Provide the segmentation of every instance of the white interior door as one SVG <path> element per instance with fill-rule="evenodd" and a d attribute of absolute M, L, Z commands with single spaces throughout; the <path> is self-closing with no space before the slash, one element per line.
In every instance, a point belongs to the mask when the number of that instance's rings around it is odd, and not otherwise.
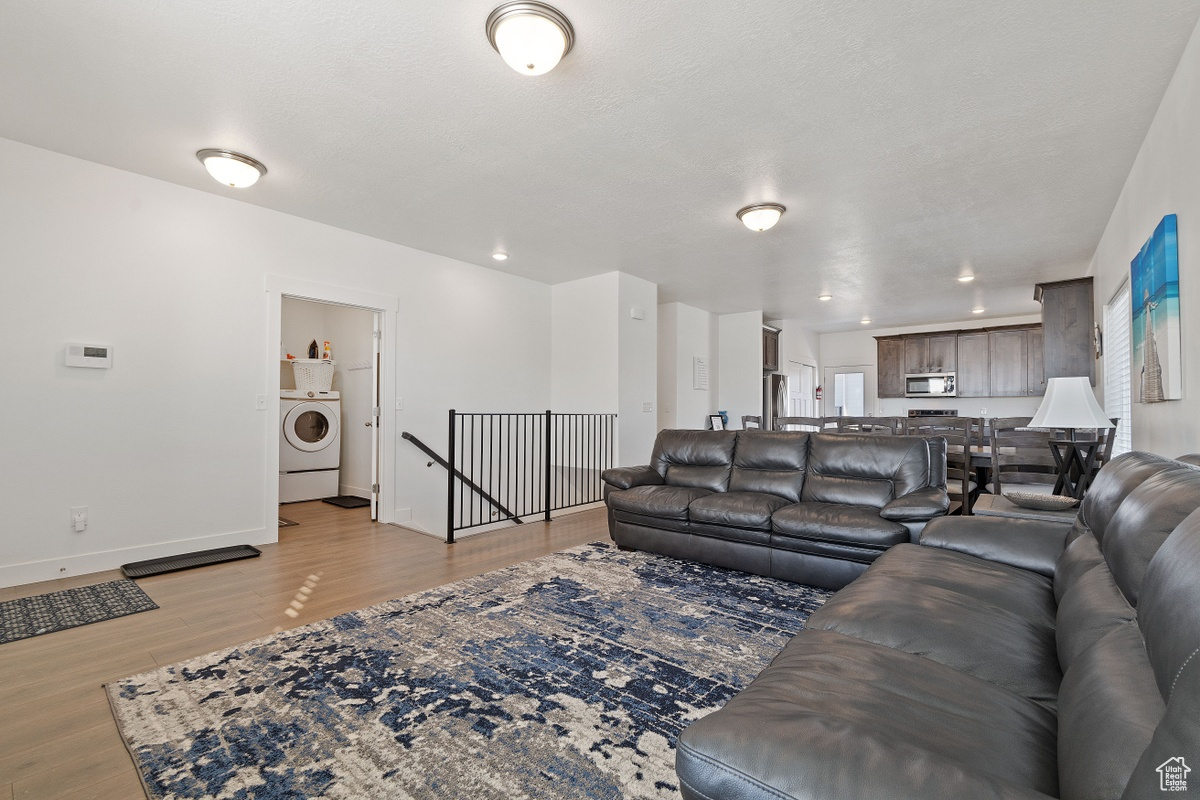
<path fill-rule="evenodd" d="M 816 407 L 815 396 L 816 372 L 815 366 L 800 362 L 790 361 L 789 365 L 788 378 L 788 402 L 785 416 L 793 416 L 814 417 L 819 415 Z"/>
<path fill-rule="evenodd" d="M 824 408 L 823 416 L 874 416 L 877 407 L 876 376 L 874 367 L 867 365 L 825 367 L 824 372 L 823 401 Z"/>
<path fill-rule="evenodd" d="M 372 428 L 370 461 L 371 479 L 370 513 L 372 521 L 378 521 L 379 495 L 379 482 L 380 422 L 381 418 L 380 409 L 381 339 L 381 313 L 377 312 L 373 316 L 373 346 L 371 392 L 371 422 Z"/>

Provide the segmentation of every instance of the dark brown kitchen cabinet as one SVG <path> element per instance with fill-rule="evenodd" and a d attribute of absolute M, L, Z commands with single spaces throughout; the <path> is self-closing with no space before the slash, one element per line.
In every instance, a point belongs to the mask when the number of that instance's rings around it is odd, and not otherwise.
<path fill-rule="evenodd" d="M 1028 330 L 1028 395 L 1033 396 L 1041 396 L 1045 394 L 1046 388 L 1046 377 L 1044 368 L 1043 349 L 1043 330 L 1038 328 Z"/>
<path fill-rule="evenodd" d="M 990 397 L 989 389 L 990 373 L 989 335 L 986 331 L 977 333 L 960 333 L 957 337 L 957 368 L 956 373 L 957 397 Z"/>
<path fill-rule="evenodd" d="M 763 368 L 764 372 L 772 372 L 779 370 L 779 336 L 780 330 L 772 327 L 763 326 Z"/>
<path fill-rule="evenodd" d="M 1026 396 L 1029 392 L 1029 381 L 1028 330 L 1024 329 L 989 331 L 989 371 L 990 397 Z"/>
<path fill-rule="evenodd" d="M 1087 278 L 1036 284 L 1033 297 L 1042 304 L 1042 327 L 1044 335 L 1044 378 L 1086 376 L 1095 385 L 1093 278 Z"/>
<path fill-rule="evenodd" d="M 905 396 L 905 340 L 899 337 L 877 338 L 877 382 L 878 398 L 901 398 Z"/>
<path fill-rule="evenodd" d="M 929 374 L 955 371 L 957 356 L 957 334 L 937 334 L 933 335 L 903 336 L 905 355 L 904 365 L 907 374 Z"/>

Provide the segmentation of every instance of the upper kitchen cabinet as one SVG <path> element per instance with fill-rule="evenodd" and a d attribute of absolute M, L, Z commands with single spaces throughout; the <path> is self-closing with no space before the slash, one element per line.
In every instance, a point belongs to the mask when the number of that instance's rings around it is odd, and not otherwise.
<path fill-rule="evenodd" d="M 905 372 L 909 374 L 925 374 L 951 372 L 955 371 L 957 359 L 957 335 L 953 333 L 937 333 L 939 334 L 907 336 L 903 337 L 905 353 Z"/>
<path fill-rule="evenodd" d="M 780 362 L 779 349 L 779 339 L 780 329 L 764 325 L 762 329 L 763 339 L 763 368 L 764 372 L 773 372 L 778 370 Z"/>
<path fill-rule="evenodd" d="M 879 398 L 901 398 L 905 397 L 906 349 L 905 340 L 898 336 L 893 337 L 877 337 L 877 393 Z"/>
<path fill-rule="evenodd" d="M 1034 298 L 1042 304 L 1043 354 L 1044 379 L 1059 377 L 1086 376 L 1095 385 L 1093 278 L 1087 277 L 1077 279 L 1039 284 L 1035 285 Z"/>

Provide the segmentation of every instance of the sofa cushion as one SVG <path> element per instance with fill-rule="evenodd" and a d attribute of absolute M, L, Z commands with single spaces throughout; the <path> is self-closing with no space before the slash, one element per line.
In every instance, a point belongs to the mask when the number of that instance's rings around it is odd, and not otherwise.
<path fill-rule="evenodd" d="M 1028 797 L 1029 790 L 1057 794 L 1055 717 L 1047 708 L 986 682 L 918 656 L 827 631 L 803 630 L 747 688 L 730 700 L 722 710 L 689 726 L 679 738 L 676 765 L 684 798 L 736 798 L 743 800 L 794 798 L 860 798 L 864 800 L 990 799 Z"/>
<path fill-rule="evenodd" d="M 744 491 L 730 491 L 700 497 L 693 501 L 689 508 L 689 520 L 697 522 L 766 531 L 771 529 L 772 513 L 790 503 L 779 495 Z"/>
<path fill-rule="evenodd" d="M 810 433 L 808 467 L 802 495 L 802 500 L 880 508 L 892 499 L 928 485 L 930 476 L 929 443 L 920 437 L 853 434 L 826 434 Z"/>
<path fill-rule="evenodd" d="M 793 537 L 877 548 L 882 550 L 910 539 L 908 529 L 898 522 L 882 519 L 875 508 L 810 501 L 783 507 L 775 512 L 772 518 L 772 529 L 779 538 Z"/>
<path fill-rule="evenodd" d="M 986 591 L 976 596 L 966 587 L 938 586 L 895 574 L 901 569 L 894 563 L 913 557 L 919 545 L 893 548 L 878 559 L 875 567 L 838 593 L 807 621 L 808 628 L 834 631 L 927 658 L 1039 702 L 1053 704 L 1061 680 L 1053 625 L 1005 602 L 988 603 Z M 934 558 L 923 557 L 921 566 L 928 567 L 941 560 L 947 568 L 971 555 L 933 550 Z M 1048 603 L 1053 594 L 1048 578 L 1039 593 Z M 978 558 L 982 570 L 988 563 Z M 907 567 L 915 571 L 917 563 Z"/>
<path fill-rule="evenodd" d="M 1088 800 L 1121 796 L 1164 711 L 1163 699 L 1158 695 L 1142 638 L 1135 624 L 1127 623 L 1117 626 L 1077 658 L 1065 674 L 1059 697 L 1059 774 L 1061 797 L 1065 800 Z"/>
<path fill-rule="evenodd" d="M 1104 559 L 1095 536 L 1087 530 L 1070 542 L 1060 555 L 1055 567 L 1054 576 L 1054 589 L 1056 600 L 1060 602 L 1077 580 L 1098 564 L 1102 563 Z"/>
<path fill-rule="evenodd" d="M 756 545 L 766 548 L 770 543 L 770 532 L 766 530 L 745 528 L 703 523 L 688 522 L 687 531 L 697 536 L 723 540 L 731 542 Z"/>
<path fill-rule="evenodd" d="M 1149 477 L 1162 471 L 1177 468 L 1177 462 L 1167 458 L 1143 452 L 1134 451 L 1122 454 L 1112 459 L 1097 475 L 1090 485 L 1082 503 L 1079 516 L 1095 536 L 1098 542 L 1102 544 L 1107 533 L 1109 522 L 1126 497 Z"/>
<path fill-rule="evenodd" d="M 1119 587 L 1131 604 L 1137 606 L 1140 588 L 1147 566 L 1169 534 L 1194 510 L 1200 506 L 1200 470 L 1172 461 L 1171 466 L 1147 477 L 1141 485 L 1131 491 L 1112 516 L 1101 544 L 1101 549 Z"/>
<path fill-rule="evenodd" d="M 902 545 L 877 559 L 871 573 L 952 591 L 968 598 L 975 604 L 984 604 L 1011 613 L 1033 624 L 1052 629 L 1056 623 L 1056 607 L 1050 586 L 1050 578 L 1016 567 L 982 559 L 959 552 L 942 550 L 926 546 Z"/>
<path fill-rule="evenodd" d="M 1119 589 L 1106 565 L 1101 564 L 1094 567 L 1075 581 L 1073 586 L 1063 597 L 1057 612 L 1057 649 L 1061 669 L 1066 673 L 1078 656 L 1115 628 L 1134 621 L 1137 615 Z"/>
<path fill-rule="evenodd" d="M 665 483 L 675 486 L 702 488 L 712 491 L 725 491 L 728 485 L 737 433 L 729 431 L 664 430 L 657 435 L 651 458 L 651 466 L 662 476 Z"/>
<path fill-rule="evenodd" d="M 728 491 L 776 494 L 792 503 L 800 500 L 805 474 L 809 434 L 805 432 L 774 432 L 750 430 L 738 433 Z"/>
<path fill-rule="evenodd" d="M 611 492 L 609 499 L 609 506 L 618 512 L 625 512 L 642 516 L 681 520 L 688 520 L 688 507 L 695 499 L 712 494 L 707 489 L 664 485 L 646 485 L 624 490 Z"/>

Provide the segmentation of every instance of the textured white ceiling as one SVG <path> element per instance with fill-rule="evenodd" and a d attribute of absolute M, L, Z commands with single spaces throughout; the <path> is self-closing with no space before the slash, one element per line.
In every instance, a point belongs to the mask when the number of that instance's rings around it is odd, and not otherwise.
<path fill-rule="evenodd" d="M 820 331 L 851 329 L 867 314 L 877 327 L 963 319 L 980 303 L 990 316 L 1035 312 L 1032 283 L 1082 275 L 1200 12 L 1200 0 L 655 0 L 556 0 L 575 25 L 577 45 L 555 71 L 538 79 L 516 75 L 487 44 L 482 27 L 496 0 L 415 3 L 408 0 L 187 1 L 0 0 L 0 136 L 491 267 L 493 248 L 513 254 L 499 269 L 553 283 L 619 269 L 660 284 L 660 302 L 681 301 L 719 313 L 761 309 L 771 318 L 798 318 Z M 225 189 L 208 178 L 193 153 L 204 146 L 247 151 L 268 165 L 269 175 L 250 190 Z M 751 235 L 733 216 L 738 207 L 757 201 L 781 201 L 789 210 L 775 230 Z M 968 286 L 953 281 L 965 264 L 980 277 Z"/>

